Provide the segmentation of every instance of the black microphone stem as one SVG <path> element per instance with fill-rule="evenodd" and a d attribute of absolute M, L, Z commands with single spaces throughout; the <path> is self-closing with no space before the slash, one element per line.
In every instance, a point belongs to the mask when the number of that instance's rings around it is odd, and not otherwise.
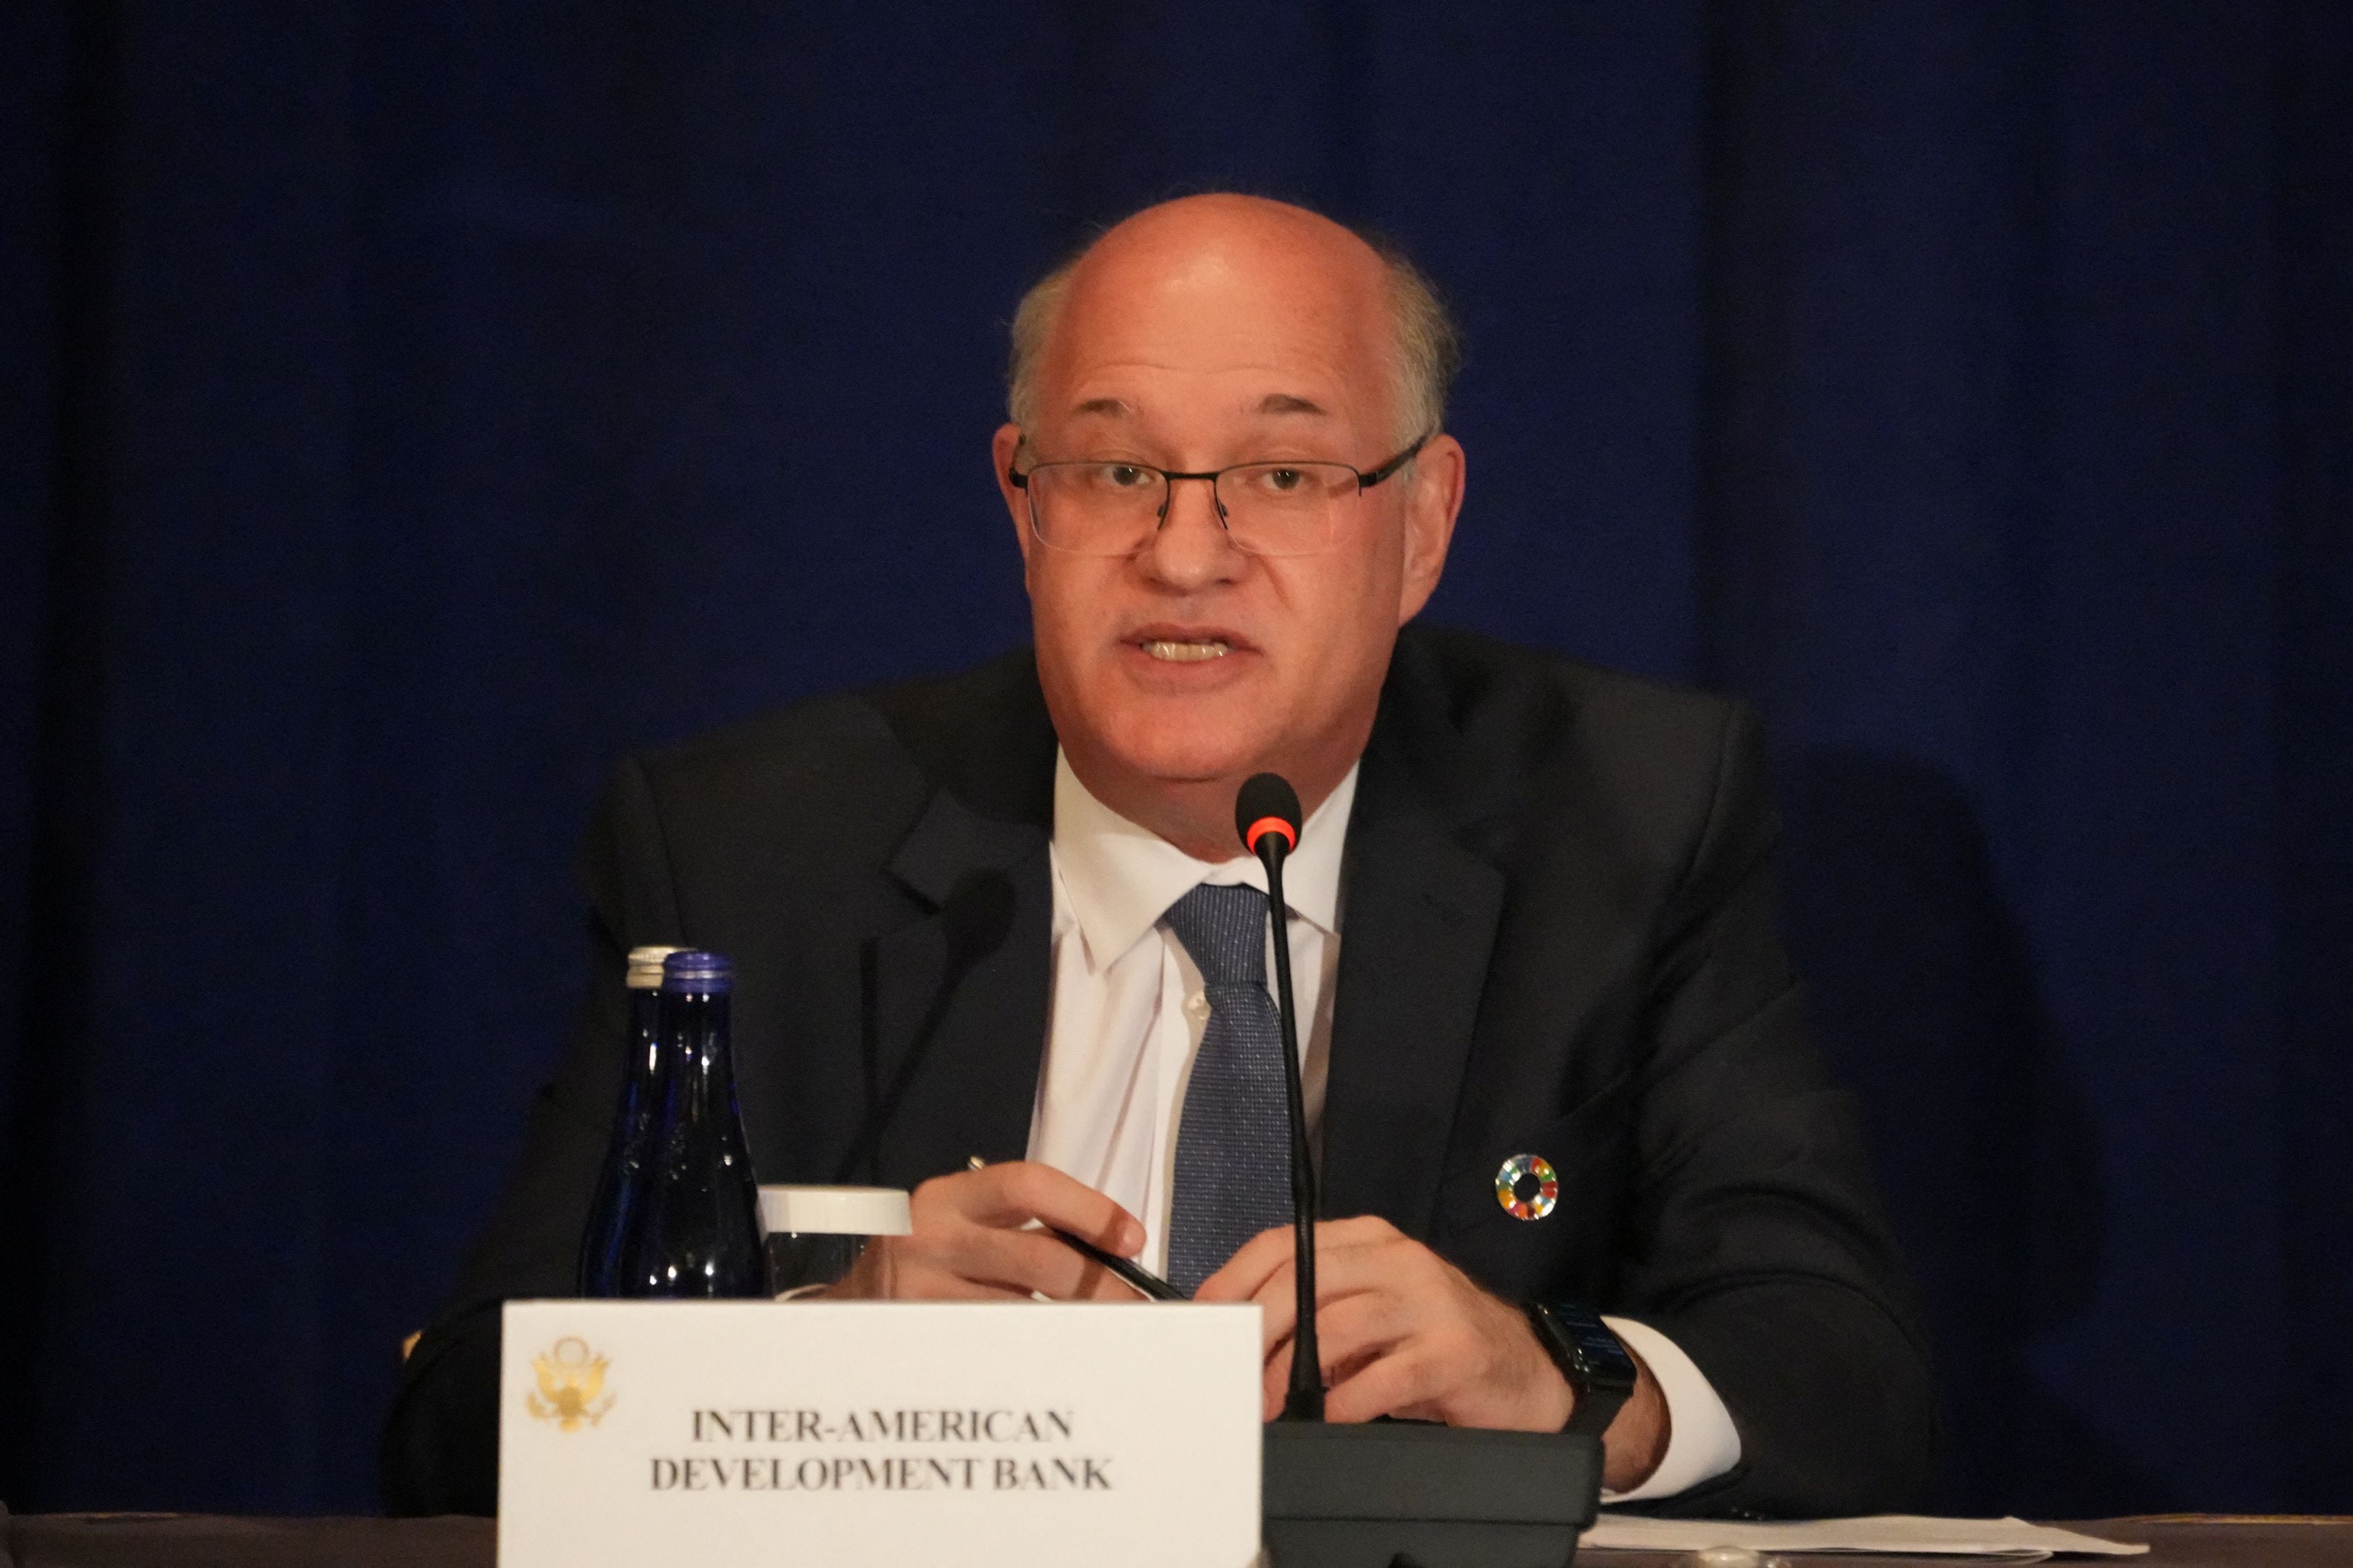
<path fill-rule="evenodd" d="M 1315 1244 L 1316 1184 L 1310 1158 L 1297 1036 L 1282 868 L 1289 843 L 1281 833 L 1261 833 L 1255 847 L 1267 871 L 1278 1004 L 1292 1148 L 1291 1168 L 1295 1234 L 1296 1321 L 1290 1384 L 1282 1419 L 1319 1423 L 1324 1417 L 1324 1391 L 1316 1325 Z"/>

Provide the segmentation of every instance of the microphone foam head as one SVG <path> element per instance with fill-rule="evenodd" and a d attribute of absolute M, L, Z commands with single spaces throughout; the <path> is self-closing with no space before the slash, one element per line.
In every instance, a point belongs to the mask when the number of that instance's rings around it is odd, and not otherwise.
<path fill-rule="evenodd" d="M 1261 773 L 1248 779 L 1239 792 L 1236 806 L 1236 826 L 1246 848 L 1256 854 L 1260 840 L 1269 831 L 1278 832 L 1287 842 L 1288 849 L 1296 849 L 1303 824 L 1303 816 L 1296 793 L 1286 780 L 1274 773 Z"/>

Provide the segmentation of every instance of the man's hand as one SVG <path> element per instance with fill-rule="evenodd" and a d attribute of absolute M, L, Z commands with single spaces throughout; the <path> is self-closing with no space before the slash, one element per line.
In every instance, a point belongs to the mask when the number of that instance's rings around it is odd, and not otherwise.
<path fill-rule="evenodd" d="M 1075 1234 L 1118 1256 L 1130 1257 L 1141 1249 L 1145 1237 L 1143 1224 L 1111 1199 L 1050 1166 L 1018 1161 L 961 1172 L 925 1182 L 911 1194 L 912 1235 L 872 1239 L 849 1274 L 825 1294 L 834 1299 L 1027 1300 L 1035 1292 L 1060 1300 L 1134 1300 L 1134 1291 L 1103 1268 L 1044 1231 L 1021 1228 L 1035 1221 Z"/>
<path fill-rule="evenodd" d="M 1556 1431 L 1566 1425 L 1574 1404 L 1571 1392 L 1522 1311 L 1481 1289 L 1457 1268 L 1381 1218 L 1367 1216 L 1321 1225 L 1316 1256 L 1317 1327 L 1329 1421 L 1363 1422 L 1386 1415 L 1490 1428 Z M 1287 1226 L 1258 1235 L 1199 1288 L 1197 1300 L 1257 1303 L 1261 1307 L 1265 1359 L 1263 1408 L 1269 1420 L 1281 1411 L 1289 1384 L 1295 1311 L 1293 1231 Z M 1665 1407 L 1655 1381 L 1638 1359 L 1638 1387 L 1605 1436 L 1605 1485 L 1615 1491 L 1630 1490 L 1656 1469 L 1669 1437 Z"/>

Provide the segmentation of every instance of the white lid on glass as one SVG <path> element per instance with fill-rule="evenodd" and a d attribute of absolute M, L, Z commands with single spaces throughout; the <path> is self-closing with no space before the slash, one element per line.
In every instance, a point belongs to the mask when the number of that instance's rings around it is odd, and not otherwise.
<path fill-rule="evenodd" d="M 876 1187 L 762 1185 L 759 1189 L 762 1222 L 765 1233 L 900 1236 L 912 1233 L 909 1194 L 904 1190 Z"/>

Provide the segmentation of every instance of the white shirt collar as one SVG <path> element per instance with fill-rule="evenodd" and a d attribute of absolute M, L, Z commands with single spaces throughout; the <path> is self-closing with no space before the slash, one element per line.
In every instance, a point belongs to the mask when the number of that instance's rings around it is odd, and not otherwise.
<path fill-rule="evenodd" d="M 1176 900 L 1199 884 L 1267 886 L 1263 867 L 1253 856 L 1240 855 L 1220 863 L 1199 860 L 1103 805 L 1082 784 L 1058 747 L 1053 812 L 1052 859 L 1084 942 L 1090 968 L 1100 972 L 1141 940 Z M 1285 895 L 1291 912 L 1331 934 L 1337 934 L 1339 879 L 1359 767 L 1354 765 L 1303 825 L 1300 847 L 1285 862 Z"/>

